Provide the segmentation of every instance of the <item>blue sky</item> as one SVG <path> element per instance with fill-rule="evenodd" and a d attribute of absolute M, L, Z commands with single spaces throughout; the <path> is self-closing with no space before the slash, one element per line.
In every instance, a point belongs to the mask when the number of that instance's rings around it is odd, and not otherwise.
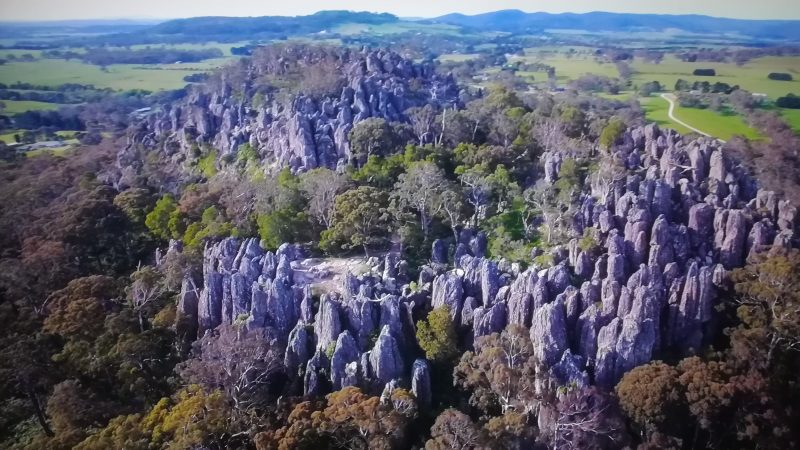
<path fill-rule="evenodd" d="M 432 17 L 452 12 L 472 14 L 503 9 L 519 9 L 530 12 L 540 11 L 553 12 L 586 12 L 600 10 L 616 12 L 681 14 L 701 14 L 724 17 L 763 19 L 800 19 L 800 0 L 605 0 L 601 2 L 594 0 L 497 0 L 487 1 L 465 0 L 396 0 L 392 1 L 370 0 L 312 0 L 290 1 L 262 0 L 0 0 L 0 20 L 47 20 L 109 18 L 169 18 L 214 15 L 237 16 L 282 15 L 300 15 L 309 14 L 320 10 L 341 9 L 365 11 L 388 12 L 405 17 Z"/>

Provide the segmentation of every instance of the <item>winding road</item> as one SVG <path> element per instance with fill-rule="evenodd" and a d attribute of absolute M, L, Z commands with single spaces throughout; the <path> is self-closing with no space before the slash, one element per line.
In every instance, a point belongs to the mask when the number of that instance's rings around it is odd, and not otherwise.
<path fill-rule="evenodd" d="M 713 136 L 699 129 L 694 127 L 679 119 L 674 115 L 675 103 L 675 95 L 668 93 L 663 93 L 659 95 L 669 103 L 668 117 L 673 121 L 701 135 L 714 138 Z M 725 143 L 726 141 L 717 138 L 721 143 Z"/>

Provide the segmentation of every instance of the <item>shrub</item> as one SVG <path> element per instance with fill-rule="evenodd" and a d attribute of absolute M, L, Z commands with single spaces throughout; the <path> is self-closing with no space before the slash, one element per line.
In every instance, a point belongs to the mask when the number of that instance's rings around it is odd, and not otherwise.
<path fill-rule="evenodd" d="M 776 102 L 776 106 L 783 108 L 796 109 L 800 109 L 800 97 L 793 94 L 788 94 L 787 96 L 778 98 Z"/>
<path fill-rule="evenodd" d="M 619 139 L 622 135 L 626 128 L 625 123 L 620 119 L 615 117 L 608 123 L 601 133 L 600 139 L 600 143 L 603 148 L 609 149 L 616 144 Z"/>
<path fill-rule="evenodd" d="M 715 69 L 696 69 L 693 71 L 693 75 L 698 76 L 716 76 L 716 72 Z"/>
<path fill-rule="evenodd" d="M 198 170 L 204 177 L 209 178 L 213 177 L 218 171 L 216 166 L 217 154 L 216 150 L 212 150 L 197 161 L 196 166 Z"/>
<path fill-rule="evenodd" d="M 793 79 L 792 75 L 788 73 L 779 73 L 773 72 L 768 75 L 768 78 L 772 80 L 783 81 L 792 81 Z"/>

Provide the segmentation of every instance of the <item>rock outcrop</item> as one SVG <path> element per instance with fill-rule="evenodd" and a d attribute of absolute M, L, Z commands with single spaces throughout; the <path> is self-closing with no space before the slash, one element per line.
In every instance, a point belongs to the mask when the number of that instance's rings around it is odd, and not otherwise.
<path fill-rule="evenodd" d="M 404 279 L 404 262 L 391 253 L 367 274 L 343 276 L 339 289 L 321 294 L 317 301 L 292 267 L 303 256 L 300 247 L 284 245 L 275 253 L 263 250 L 255 239 L 227 239 L 204 248 L 203 280 L 184 279 L 178 307 L 181 316 L 195 318 L 199 334 L 221 325 L 237 323 L 252 328 L 273 328 L 285 350 L 286 369 L 303 377 L 306 393 L 321 393 L 353 384 L 378 389 L 401 386 L 410 387 L 422 405 L 431 402 L 430 367 L 416 343 L 414 323 L 435 307 L 448 306 L 462 344 L 470 346 L 482 336 L 501 332 L 512 324 L 527 327 L 535 355 L 557 382 L 581 386 L 591 383 L 610 390 L 630 369 L 664 355 L 690 355 L 701 351 L 715 333 L 718 289 L 726 283 L 727 273 L 760 254 L 795 246 L 796 209 L 770 192 L 759 190 L 743 168 L 726 157 L 715 141 L 703 138 L 685 144 L 679 135 L 650 127 L 629 130 L 614 151 L 618 160 L 635 162 L 626 176 L 612 183 L 602 198 L 583 194 L 575 211 L 571 242 L 552 252 L 554 264 L 548 268 L 534 264 L 524 272 L 516 265 L 485 258 L 486 236 L 466 229 L 457 238 L 453 267 L 448 267 L 447 242 L 433 243 L 431 263 L 420 268 L 420 282 L 415 288 Z M 598 248 L 582 250 L 577 241 L 589 227 L 597 236 Z"/>
<path fill-rule="evenodd" d="M 406 112 L 409 108 L 430 105 L 446 107 L 457 104 L 459 91 L 452 75 L 437 75 L 431 62 L 418 63 L 386 50 L 362 51 L 319 49 L 313 47 L 287 46 L 279 55 L 280 47 L 258 50 L 236 74 L 224 72 L 219 77 L 200 85 L 192 86 L 185 97 L 148 116 L 130 130 L 128 147 L 118 155 L 121 186 L 127 183 L 126 178 L 136 176 L 139 166 L 136 155 L 141 150 L 158 152 L 162 159 L 186 168 L 207 148 L 216 149 L 217 165 L 236 157 L 244 146 L 249 146 L 266 166 L 288 167 L 297 172 L 323 167 L 333 169 L 362 157 L 350 151 L 349 133 L 357 123 L 370 118 L 380 118 L 390 122 L 407 121 Z M 282 77 L 292 64 L 298 72 L 303 73 L 322 60 L 335 61 L 328 76 L 339 74 L 343 87 L 336 93 L 298 93 L 287 102 L 260 93 L 264 77 Z"/>

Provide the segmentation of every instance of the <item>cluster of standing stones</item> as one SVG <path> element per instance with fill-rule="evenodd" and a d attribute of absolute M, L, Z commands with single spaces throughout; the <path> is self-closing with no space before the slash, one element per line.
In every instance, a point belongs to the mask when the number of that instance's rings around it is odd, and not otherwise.
<path fill-rule="evenodd" d="M 142 145 L 146 148 L 156 148 L 176 162 L 191 161 L 196 150 L 206 145 L 218 150 L 220 158 L 235 155 L 242 144 L 249 143 L 262 160 L 300 172 L 320 167 L 335 169 L 355 160 L 356 156 L 351 152 L 348 135 L 355 124 L 369 118 L 381 118 L 391 122 L 406 122 L 405 111 L 410 108 L 430 104 L 446 106 L 458 103 L 459 89 L 452 75 L 438 75 L 430 62 L 417 63 L 391 51 L 345 52 L 338 56 L 346 84 L 338 98 L 319 99 L 300 93 L 287 103 L 273 100 L 255 106 L 252 101 L 265 69 L 253 61 L 249 61 L 248 78 L 236 85 L 223 74 L 222 82 L 193 87 L 185 99 L 149 116 L 138 124 L 129 136 L 129 147 L 118 155 L 118 164 L 123 179 L 137 175 L 136 149 Z M 235 91 L 245 95 L 231 95 Z"/>
<path fill-rule="evenodd" d="M 285 346 L 286 368 L 303 377 L 305 394 L 320 394 L 352 385 L 377 389 L 408 385 L 423 404 L 430 401 L 430 367 L 415 339 L 415 323 L 434 307 L 447 306 L 466 346 L 472 346 L 478 337 L 501 331 L 514 323 L 528 328 L 536 357 L 559 383 L 612 388 L 626 372 L 663 354 L 689 355 L 702 348 L 714 329 L 717 292 L 727 281 L 727 274 L 758 253 L 779 251 L 793 246 L 797 210 L 774 194 L 759 189 L 743 168 L 726 157 L 713 140 L 703 138 L 686 143 L 673 131 L 661 132 L 655 124 L 628 130 L 613 155 L 626 163 L 628 173 L 607 185 L 603 203 L 589 192 L 584 193 L 571 223 L 573 238 L 568 244 L 551 250 L 554 265 L 545 269 L 534 264 L 523 272 L 518 264 L 486 258 L 486 234 L 464 229 L 456 242 L 434 241 L 429 264 L 422 266 L 415 285 L 409 281 L 407 263 L 391 252 L 365 275 L 346 275 L 338 292 L 324 292 L 316 301 L 309 285 L 295 281 L 293 266 L 304 257 L 301 247 L 284 243 L 275 253 L 262 250 L 257 239 L 226 239 L 205 249 L 202 281 L 185 279 L 178 311 L 196 318 L 200 334 L 225 323 L 244 322 L 248 328 L 271 327 Z M 581 250 L 577 237 L 592 226 L 601 238 L 600 251 Z"/>

